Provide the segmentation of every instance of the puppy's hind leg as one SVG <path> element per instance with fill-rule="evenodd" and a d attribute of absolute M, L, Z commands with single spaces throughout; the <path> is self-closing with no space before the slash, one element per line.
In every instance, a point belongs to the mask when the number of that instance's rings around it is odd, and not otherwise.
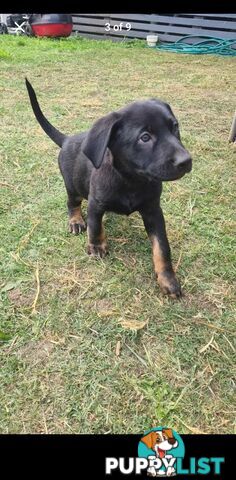
<path fill-rule="evenodd" d="M 81 209 L 82 197 L 72 194 L 67 191 L 68 195 L 68 199 L 67 203 L 69 216 L 69 232 L 75 235 L 77 235 L 86 231 L 87 226 L 82 216 L 82 215 Z"/>

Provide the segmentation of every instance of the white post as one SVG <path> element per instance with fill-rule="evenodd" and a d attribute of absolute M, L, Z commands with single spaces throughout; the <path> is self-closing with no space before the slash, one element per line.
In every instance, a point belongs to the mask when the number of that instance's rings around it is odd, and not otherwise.
<path fill-rule="evenodd" d="M 233 119 L 231 128 L 229 138 L 229 142 L 236 142 L 236 113 L 235 111 L 234 117 Z"/>

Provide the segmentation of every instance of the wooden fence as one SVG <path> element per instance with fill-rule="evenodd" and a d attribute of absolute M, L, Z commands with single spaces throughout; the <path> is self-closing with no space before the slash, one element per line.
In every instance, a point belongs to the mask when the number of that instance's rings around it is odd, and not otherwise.
<path fill-rule="evenodd" d="M 147 34 L 154 33 L 158 35 L 160 41 L 174 42 L 186 35 L 204 35 L 227 39 L 236 39 L 236 14 L 165 14 L 94 14 L 72 14 L 73 20 L 73 32 L 78 32 L 79 35 L 91 38 L 116 40 L 120 41 L 126 39 L 145 39 Z"/>

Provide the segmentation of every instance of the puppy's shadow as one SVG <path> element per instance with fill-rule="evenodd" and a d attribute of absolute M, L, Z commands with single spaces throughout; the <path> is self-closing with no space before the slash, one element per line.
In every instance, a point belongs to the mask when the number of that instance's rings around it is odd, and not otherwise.
<path fill-rule="evenodd" d="M 136 212 L 129 216 L 118 215 L 113 213 L 106 213 L 104 217 L 104 226 L 109 247 L 110 253 L 115 253 L 123 255 L 130 255 L 138 257 L 139 253 L 143 254 L 150 254 L 150 243 L 148 238 L 141 218 L 137 212 Z"/>

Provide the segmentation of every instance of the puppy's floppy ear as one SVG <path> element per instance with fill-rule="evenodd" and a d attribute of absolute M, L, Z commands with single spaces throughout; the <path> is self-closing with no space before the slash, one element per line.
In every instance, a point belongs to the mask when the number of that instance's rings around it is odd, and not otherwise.
<path fill-rule="evenodd" d="M 142 437 L 140 441 L 141 441 L 149 448 L 153 450 L 156 442 L 156 436 L 157 438 L 156 432 L 153 431 L 151 432 L 143 437 Z"/>
<path fill-rule="evenodd" d="M 166 428 L 165 428 L 161 431 L 164 433 L 165 433 L 168 438 L 174 438 L 173 432 L 172 429 Z"/>
<path fill-rule="evenodd" d="M 107 148 L 120 118 L 120 114 L 116 112 L 113 112 L 96 121 L 88 133 L 82 148 L 83 153 L 91 160 L 95 168 L 99 168 L 102 162 Z"/>
<path fill-rule="evenodd" d="M 178 443 L 174 436 L 172 429 L 167 429 L 169 428 L 162 430 L 163 434 L 165 434 L 167 436 L 168 442 L 172 445 L 173 445 L 174 449 L 178 444 Z"/>

